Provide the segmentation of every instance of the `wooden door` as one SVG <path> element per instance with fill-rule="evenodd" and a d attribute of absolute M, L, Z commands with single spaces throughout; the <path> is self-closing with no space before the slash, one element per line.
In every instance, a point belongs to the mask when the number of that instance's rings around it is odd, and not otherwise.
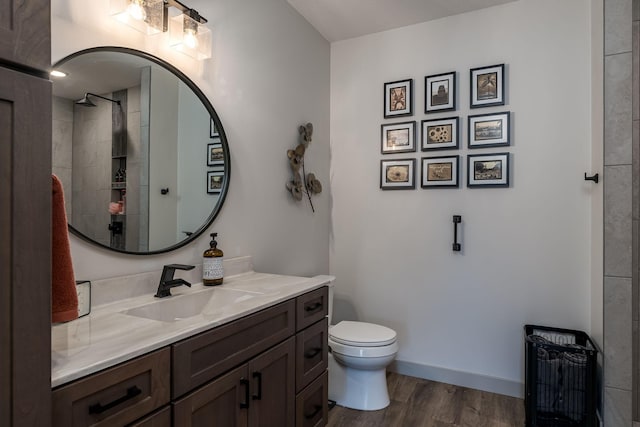
<path fill-rule="evenodd" d="M 51 414 L 51 340 L 50 336 L 51 318 L 50 292 L 51 285 L 51 85 L 49 81 L 0 67 L 0 426 L 49 426 Z M 7 1 L 0 0 L 3 7 Z"/>
<path fill-rule="evenodd" d="M 248 414 L 247 413 L 250 402 L 248 372 L 246 364 L 207 384 L 173 404 L 174 425 L 182 427 L 192 426 L 197 427 L 247 427 Z"/>
<path fill-rule="evenodd" d="M 45 75 L 51 66 L 50 25 L 51 8 L 49 0 L 0 0 L 0 59 L 5 62 L 29 68 L 33 71 L 38 71 L 40 75 Z"/>
<path fill-rule="evenodd" d="M 286 341 L 258 356 L 249 362 L 249 371 L 252 380 L 251 389 L 251 401 L 249 411 L 249 426 L 254 427 L 262 426 L 267 427 L 293 427 L 295 422 L 295 338 L 291 337 Z"/>

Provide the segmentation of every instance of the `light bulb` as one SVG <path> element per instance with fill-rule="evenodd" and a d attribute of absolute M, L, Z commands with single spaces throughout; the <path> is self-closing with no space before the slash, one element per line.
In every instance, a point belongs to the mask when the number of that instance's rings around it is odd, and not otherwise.
<path fill-rule="evenodd" d="M 139 0 L 132 0 L 132 1 L 127 8 L 127 12 L 134 20 L 142 21 L 146 19 L 146 13 L 145 9 L 143 5 L 143 1 Z"/>
<path fill-rule="evenodd" d="M 196 30 L 192 29 L 185 29 L 184 32 L 183 41 L 184 45 L 188 47 L 188 48 L 195 49 L 197 48 L 199 43 L 197 38 L 197 34 Z"/>

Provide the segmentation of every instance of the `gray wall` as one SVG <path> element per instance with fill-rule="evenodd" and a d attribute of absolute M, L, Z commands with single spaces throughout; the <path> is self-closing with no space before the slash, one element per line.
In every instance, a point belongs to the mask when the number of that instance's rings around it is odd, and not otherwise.
<path fill-rule="evenodd" d="M 110 242 L 110 234 L 108 228 L 110 221 L 110 216 L 108 208 L 111 197 L 112 133 L 112 102 L 98 101 L 95 107 L 86 107 L 74 104 L 73 123 L 73 162 L 72 193 L 73 203 L 72 212 L 74 225 L 85 234 L 104 245 L 109 246 Z M 111 97 L 110 93 L 101 96 Z"/>
<path fill-rule="evenodd" d="M 632 423 L 632 224 L 632 152 L 633 129 L 638 125 L 637 82 L 632 78 L 638 72 L 634 70 L 633 40 L 637 37 L 637 23 L 631 23 L 637 14 L 632 14 L 632 0 L 604 0 L 604 350 L 604 420 L 607 427 L 630 427 Z"/>
<path fill-rule="evenodd" d="M 72 203 L 73 195 L 71 190 L 72 186 L 72 150 L 73 128 L 73 109 L 74 105 L 73 101 L 63 98 L 54 96 L 52 106 L 52 173 L 58 176 L 63 186 L 65 201 L 65 208 L 67 216 L 69 222 L 72 222 Z"/>

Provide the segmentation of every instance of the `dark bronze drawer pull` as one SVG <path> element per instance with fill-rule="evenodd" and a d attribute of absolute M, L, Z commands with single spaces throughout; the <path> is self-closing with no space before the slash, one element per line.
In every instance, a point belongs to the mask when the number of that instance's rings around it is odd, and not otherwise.
<path fill-rule="evenodd" d="M 255 393 L 252 397 L 253 400 L 261 400 L 262 394 L 262 376 L 260 372 L 253 372 L 253 374 L 252 375 L 254 379 L 257 379 L 258 385 L 258 391 L 256 395 Z"/>
<path fill-rule="evenodd" d="M 240 408 L 245 409 L 245 408 L 249 408 L 250 394 L 250 384 L 249 380 L 245 379 L 241 379 L 240 381 L 241 385 L 245 387 L 245 403 L 241 402 L 240 404 Z"/>
<path fill-rule="evenodd" d="M 314 409 L 316 409 L 310 414 L 305 414 L 305 419 L 312 419 L 317 416 L 318 413 L 322 411 L 322 406 L 320 405 L 314 405 Z"/>
<path fill-rule="evenodd" d="M 322 307 L 322 303 L 318 302 L 315 303 L 307 306 L 305 306 L 305 311 L 309 312 L 317 310 L 317 309 Z"/>
<path fill-rule="evenodd" d="M 320 353 L 322 352 L 322 348 L 313 348 L 305 353 L 304 356 L 307 359 L 311 359 L 315 357 Z"/>
<path fill-rule="evenodd" d="M 111 402 L 104 405 L 97 403 L 89 406 L 89 414 L 100 414 L 121 404 L 141 394 L 141 389 L 136 386 L 133 386 L 127 389 L 126 395 L 123 396 Z"/>

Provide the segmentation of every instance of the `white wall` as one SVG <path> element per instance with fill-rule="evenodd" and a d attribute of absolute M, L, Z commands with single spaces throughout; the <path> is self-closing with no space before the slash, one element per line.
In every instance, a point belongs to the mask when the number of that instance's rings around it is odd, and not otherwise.
<path fill-rule="evenodd" d="M 163 36 L 148 39 L 108 18 L 108 1 L 90 2 L 83 0 L 53 0 L 52 5 L 52 58 L 54 62 L 77 50 L 102 45 L 118 45 L 145 50 L 170 62 L 184 72 L 203 90 L 220 116 L 229 140 L 231 157 L 231 175 L 230 190 L 222 210 L 211 228 L 219 233 L 218 241 L 226 256 L 253 255 L 256 270 L 289 274 L 312 275 L 328 272 L 329 251 L 329 79 L 330 45 L 283 0 L 192 0 L 188 3 L 209 20 L 208 27 L 213 31 L 213 59 L 201 62 L 193 60 L 166 47 Z M 71 241 L 75 273 L 78 279 L 94 279 L 158 269 L 166 263 L 198 263 L 209 239 L 206 233 L 192 244 L 168 254 L 153 256 L 129 256 L 98 249 L 72 236 Z M 285 188 L 289 175 L 286 151 L 297 144 L 297 126 L 312 121 L 315 128 L 314 142 L 308 152 L 307 165 L 324 184 L 324 192 L 315 198 L 316 213 L 312 214 L 308 204 L 293 201 Z"/>
<path fill-rule="evenodd" d="M 590 184 L 583 181 L 583 172 L 591 170 L 591 59 L 590 4 L 581 0 L 523 0 L 501 6 L 331 44 L 331 141 L 332 235 L 330 251 L 331 273 L 337 277 L 336 291 L 340 299 L 334 308 L 338 318 L 354 317 L 390 326 L 398 332 L 400 348 L 397 370 L 514 395 L 522 394 L 523 368 L 523 325 L 529 323 L 590 330 Z M 415 78 L 415 115 L 408 120 L 424 120 L 424 76 L 458 70 L 459 109 L 455 113 L 463 122 L 461 150 L 444 153 L 463 155 L 461 189 L 383 191 L 379 190 L 379 163 L 382 158 L 415 158 L 442 153 L 380 154 L 380 124 L 409 119 L 383 120 L 383 83 L 406 78 Z M 467 115 L 512 110 L 513 142 L 506 150 L 512 153 L 512 183 L 509 189 L 466 189 L 466 154 L 505 151 L 504 147 L 479 150 L 467 150 Z M 469 111 L 469 68 L 499 63 L 507 64 L 506 106 Z M 452 253 L 452 214 L 462 215 L 462 253 Z M 455 114 L 443 113 L 432 117 L 447 117 Z"/>
<path fill-rule="evenodd" d="M 219 142 L 220 138 L 210 139 L 210 115 L 203 105 L 190 88 L 179 82 L 179 102 L 180 106 L 178 147 L 178 181 L 177 196 L 178 200 L 177 221 L 178 226 L 176 238 L 180 241 L 186 237 L 183 231 L 194 232 L 202 226 L 204 220 L 209 217 L 211 211 L 219 200 L 219 194 L 209 194 L 205 193 L 206 185 L 201 168 L 196 168 L 192 165 L 206 165 L 207 145 L 214 142 Z M 211 166 L 206 169 L 211 170 Z"/>
<path fill-rule="evenodd" d="M 175 76 L 163 68 L 155 66 L 151 68 L 150 91 L 150 112 L 149 125 L 150 131 L 149 162 L 149 247 L 152 251 L 171 246 L 176 243 L 177 227 L 177 219 L 178 159 L 177 153 L 179 129 L 178 125 L 179 89 Z M 169 188 L 169 193 L 164 195 L 159 191 L 163 188 Z M 194 168 L 201 169 L 201 165 L 193 164 Z"/>

